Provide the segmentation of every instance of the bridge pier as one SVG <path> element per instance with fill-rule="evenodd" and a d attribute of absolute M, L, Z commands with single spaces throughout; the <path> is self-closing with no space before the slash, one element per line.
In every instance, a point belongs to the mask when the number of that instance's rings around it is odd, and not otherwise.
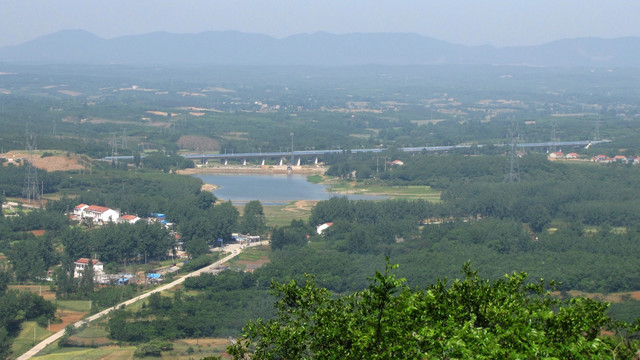
<path fill-rule="evenodd" d="M 223 159 L 223 165 L 225 165 L 225 167 L 228 163 L 227 159 Z"/>
<path fill-rule="evenodd" d="M 246 166 L 247 160 L 245 159 L 243 159 L 243 166 Z"/>
<path fill-rule="evenodd" d="M 297 162 L 297 166 L 300 166 L 301 164 L 301 157 L 299 157 Z"/>
<path fill-rule="evenodd" d="M 319 164 L 318 163 L 318 157 L 315 157 L 314 164 L 315 165 Z"/>
<path fill-rule="evenodd" d="M 265 164 L 265 159 L 262 159 L 261 164 L 263 167 Z"/>
<path fill-rule="evenodd" d="M 280 157 L 279 166 L 282 166 L 283 164 L 283 159 L 281 158 Z"/>

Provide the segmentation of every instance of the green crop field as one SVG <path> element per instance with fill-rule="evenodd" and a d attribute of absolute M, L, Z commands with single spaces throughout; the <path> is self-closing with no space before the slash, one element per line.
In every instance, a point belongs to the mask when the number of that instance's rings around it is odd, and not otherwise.
<path fill-rule="evenodd" d="M 22 324 L 22 328 L 17 338 L 13 342 L 12 350 L 14 356 L 18 356 L 23 353 L 27 351 L 37 343 L 43 340 L 54 333 L 43 328 L 39 326 L 36 322 L 32 321 L 27 321 Z M 35 336 L 35 343 L 34 340 L 34 334 Z"/>
<path fill-rule="evenodd" d="M 285 226 L 290 224 L 291 220 L 304 219 L 304 220 L 308 219 L 311 213 L 311 207 L 317 202 L 313 201 L 301 201 L 297 202 L 293 202 L 286 205 L 268 206 L 263 206 L 267 226 Z"/>
<path fill-rule="evenodd" d="M 77 312 L 89 312 L 91 309 L 91 300 L 60 300 L 56 302 L 59 309 L 63 310 L 67 310 Z"/>

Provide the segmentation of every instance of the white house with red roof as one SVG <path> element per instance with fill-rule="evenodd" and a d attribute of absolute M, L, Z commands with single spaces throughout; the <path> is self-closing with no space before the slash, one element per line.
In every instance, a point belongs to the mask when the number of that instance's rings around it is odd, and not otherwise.
<path fill-rule="evenodd" d="M 81 277 L 84 271 L 89 265 L 89 259 L 85 258 L 81 258 L 74 262 L 75 266 L 74 271 L 74 278 Z M 93 269 L 94 273 L 94 277 L 100 275 L 104 272 L 103 267 L 103 263 L 95 259 L 92 259 Z"/>
<path fill-rule="evenodd" d="M 580 154 L 578 154 L 574 152 L 570 152 L 572 153 L 568 153 L 565 157 L 567 159 L 577 159 L 579 155 Z"/>
<path fill-rule="evenodd" d="M 120 212 L 106 207 L 95 205 L 80 204 L 74 208 L 74 213 L 77 217 L 87 219 L 91 219 L 95 223 L 113 222 L 117 222 L 120 216 Z"/>
<path fill-rule="evenodd" d="M 128 215 L 121 215 L 118 220 L 121 223 L 127 223 L 134 224 L 140 220 L 142 219 L 135 215 L 131 215 L 127 214 Z"/>
<path fill-rule="evenodd" d="M 551 159 L 560 159 L 564 158 L 564 154 L 561 152 L 554 152 L 550 154 L 549 154 L 548 158 Z"/>
<path fill-rule="evenodd" d="M 333 226 L 333 222 L 329 222 L 322 224 L 318 226 L 316 230 L 319 235 L 320 235 L 327 229 L 332 226 Z"/>
<path fill-rule="evenodd" d="M 74 207 L 73 214 L 79 217 L 82 217 L 84 209 L 85 209 L 90 206 L 88 205 L 83 203 Z"/>

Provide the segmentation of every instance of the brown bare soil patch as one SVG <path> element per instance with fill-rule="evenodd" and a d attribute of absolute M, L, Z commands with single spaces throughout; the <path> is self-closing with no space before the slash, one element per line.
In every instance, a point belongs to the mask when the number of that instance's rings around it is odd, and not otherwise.
<path fill-rule="evenodd" d="M 611 293 L 607 294 L 601 293 L 590 293 L 574 290 L 570 291 L 567 293 L 573 297 L 584 297 L 600 301 L 604 301 L 612 303 L 618 303 L 630 300 L 631 299 L 640 301 L 640 291 L 626 292 Z M 553 295 L 559 296 L 561 292 L 554 292 Z"/>
<path fill-rule="evenodd" d="M 101 347 L 101 349 L 118 349 L 113 352 L 101 358 L 103 360 L 115 360 L 128 359 L 132 358 L 133 354 L 133 350 L 129 349 L 120 349 L 120 347 L 116 345 L 111 345 L 113 346 L 109 346 Z"/>
<path fill-rule="evenodd" d="M 20 291 L 29 292 L 40 295 L 46 300 L 55 300 L 55 292 L 51 290 L 48 285 L 9 285 L 7 288 Z"/>
<path fill-rule="evenodd" d="M 99 346 L 104 346 L 113 344 L 113 340 L 111 340 L 105 337 L 99 337 L 88 339 L 79 337 L 74 335 L 69 338 L 69 344 L 73 344 L 75 346 L 88 346 L 92 347 Z"/>
<path fill-rule="evenodd" d="M 237 92 L 235 90 L 219 87 L 210 87 L 212 88 L 208 88 L 201 91 L 206 92 L 216 92 L 229 93 L 233 93 Z"/>
<path fill-rule="evenodd" d="M 117 120 L 101 118 L 92 118 L 89 122 L 89 123 L 94 124 L 102 124 L 106 123 L 121 124 L 136 124 L 135 122 L 131 121 Z"/>
<path fill-rule="evenodd" d="M 221 136 L 225 139 L 230 140 L 237 140 L 241 141 L 248 140 L 248 138 L 246 136 L 249 134 L 245 132 L 228 132 Z"/>
<path fill-rule="evenodd" d="M 201 188 L 201 191 L 206 192 L 204 191 L 210 192 L 215 190 L 219 187 L 217 185 L 209 184 L 203 184 Z"/>
<path fill-rule="evenodd" d="M 168 112 L 156 111 L 150 110 L 145 112 L 147 113 L 160 116 L 165 116 L 165 117 L 169 115 L 169 113 Z"/>
<path fill-rule="evenodd" d="M 205 338 L 203 339 L 185 339 L 179 340 L 182 342 L 191 345 L 200 344 L 198 345 L 205 346 L 209 345 L 212 346 L 225 346 L 230 344 L 230 341 L 228 339 L 212 338 Z"/>
<path fill-rule="evenodd" d="M 56 317 L 60 318 L 63 321 L 60 323 L 51 324 L 48 330 L 57 332 L 58 331 L 63 330 L 66 326 L 74 323 L 81 320 L 88 313 L 84 312 L 74 312 L 66 310 L 62 313 L 60 310 L 56 313 Z"/>
<path fill-rule="evenodd" d="M 268 257 L 264 257 L 256 260 L 240 260 L 235 263 L 244 265 L 245 269 L 243 269 L 247 272 L 252 272 L 256 269 L 261 267 L 265 264 L 270 263 L 270 259 Z"/>
<path fill-rule="evenodd" d="M 81 163 L 78 157 L 73 156 L 69 157 L 56 155 L 44 158 L 35 157 L 33 160 L 33 165 L 38 168 L 43 169 L 48 172 L 55 171 L 64 171 L 77 170 L 84 169 L 85 166 Z"/>
<path fill-rule="evenodd" d="M 42 169 L 48 172 L 55 171 L 61 171 L 78 170 L 86 168 L 83 161 L 79 156 L 71 154 L 69 156 L 58 154 L 42 158 L 39 154 L 34 154 L 32 160 L 33 165 L 37 168 Z M 1 155 L 3 157 L 10 159 L 20 159 L 27 160 L 28 154 L 24 151 L 11 151 Z M 39 151 L 39 153 L 47 151 Z"/>
<path fill-rule="evenodd" d="M 60 93 L 74 97 L 77 96 L 82 95 L 82 93 L 80 92 L 69 90 L 58 90 L 59 94 Z"/>
<path fill-rule="evenodd" d="M 185 149 L 197 151 L 216 151 L 220 150 L 220 143 L 216 140 L 205 136 L 191 135 L 184 135 L 176 142 L 180 147 Z"/>
<path fill-rule="evenodd" d="M 318 201 L 314 200 L 299 200 L 294 203 L 293 206 L 283 208 L 284 211 L 290 211 L 292 212 L 302 210 L 309 211 L 316 205 Z"/>

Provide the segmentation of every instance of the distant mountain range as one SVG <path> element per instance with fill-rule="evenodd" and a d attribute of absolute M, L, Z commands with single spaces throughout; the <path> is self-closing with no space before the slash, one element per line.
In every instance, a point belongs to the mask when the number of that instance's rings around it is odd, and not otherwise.
<path fill-rule="evenodd" d="M 173 34 L 161 32 L 115 38 L 106 40 L 83 30 L 63 30 L 19 45 L 0 48 L 0 62 L 44 64 L 120 64 L 141 65 L 146 64 L 167 65 L 293 65 L 339 66 L 372 64 L 387 65 L 483 64 L 539 66 L 544 67 L 640 67 L 640 37 L 628 37 L 611 39 L 583 38 L 559 40 L 541 45 L 497 48 L 492 46 L 463 46 L 415 34 L 403 33 L 360 33 L 337 35 L 326 33 L 302 34 L 279 39 L 264 35 L 233 31 L 207 32 L 196 34 Z"/>

